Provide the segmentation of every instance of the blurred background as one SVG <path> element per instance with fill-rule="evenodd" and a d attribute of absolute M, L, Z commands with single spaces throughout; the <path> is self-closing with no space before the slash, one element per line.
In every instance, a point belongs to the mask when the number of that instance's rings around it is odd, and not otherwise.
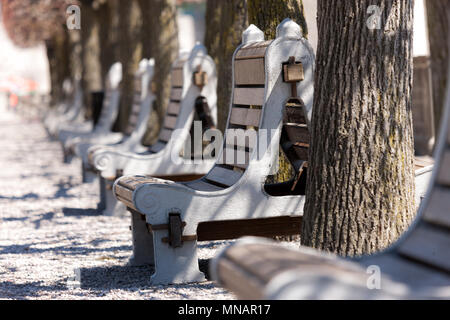
<path fill-rule="evenodd" d="M 146 145 L 152 143 L 156 137 L 168 101 L 171 64 L 181 51 L 189 51 L 197 40 L 205 44 L 210 54 L 216 61 L 219 80 L 218 91 L 219 129 L 223 130 L 227 118 L 231 85 L 231 58 L 235 48 L 240 43 L 242 31 L 252 22 L 265 31 L 267 36 L 271 36 L 270 29 L 280 21 L 268 21 L 269 12 L 258 13 L 262 2 L 266 8 L 278 1 L 234 0 L 133 0 L 129 1 L 109 0 L 0 0 L 0 91 L 7 93 L 9 105 L 15 107 L 21 104 L 35 104 L 44 103 L 54 106 L 67 94 L 63 89 L 64 80 L 69 79 L 73 89 L 77 83 L 83 90 L 83 98 L 87 118 L 94 116 L 92 93 L 103 91 L 106 74 L 110 66 L 117 60 L 123 64 L 122 94 L 120 112 L 114 127 L 114 131 L 123 131 L 127 123 L 133 96 L 133 75 L 141 59 L 152 57 L 156 59 L 156 100 L 145 140 Z M 415 65 L 414 108 L 414 120 L 416 144 L 416 151 L 421 154 L 431 154 L 440 111 L 443 97 L 441 63 L 432 73 L 429 32 L 438 32 L 440 19 L 435 17 L 439 10 L 437 1 L 415 0 L 414 48 Z M 317 47 L 317 29 L 316 20 L 317 0 L 286 0 L 277 5 L 300 24 L 313 47 Z M 79 7 L 80 28 L 68 29 L 68 23 L 73 22 L 73 12 L 67 10 L 72 4 Z M 432 57 L 442 61 L 446 51 Z M 435 41 L 436 53 L 443 47 Z"/>

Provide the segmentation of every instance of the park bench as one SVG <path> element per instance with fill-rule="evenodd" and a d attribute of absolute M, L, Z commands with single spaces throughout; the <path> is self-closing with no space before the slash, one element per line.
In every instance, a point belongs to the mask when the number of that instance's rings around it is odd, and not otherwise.
<path fill-rule="evenodd" d="M 67 100 L 63 102 L 56 112 L 47 113 L 44 119 L 44 124 L 48 132 L 51 137 L 56 137 L 60 129 L 61 130 L 69 130 L 77 127 L 84 126 L 88 129 L 93 127 L 88 127 L 91 123 L 84 122 L 83 115 L 83 107 L 82 109 L 83 101 L 82 92 L 79 80 L 75 80 L 71 93 Z"/>
<path fill-rule="evenodd" d="M 190 131 L 195 119 L 201 120 L 203 129 L 214 127 L 217 121 L 216 92 L 217 80 L 215 64 L 212 58 L 207 55 L 206 48 L 198 42 L 190 52 L 181 53 L 177 60 L 172 65 L 172 84 L 169 102 L 157 142 L 149 147 L 142 153 L 137 153 L 115 150 L 99 150 L 89 156 L 92 165 L 98 170 L 100 177 L 100 190 L 101 200 L 98 208 L 104 209 L 104 215 L 120 215 L 126 213 L 126 207 L 116 200 L 112 192 L 112 186 L 115 179 L 123 174 L 148 174 L 153 176 L 168 178 L 178 181 L 194 180 L 208 172 L 214 164 L 214 159 L 197 159 L 187 158 L 186 145 Z"/>
<path fill-rule="evenodd" d="M 443 117 L 443 124 L 439 143 L 435 152 L 436 163 L 427 194 L 421 205 L 416 219 L 408 231 L 392 247 L 381 253 L 354 259 L 344 259 L 309 248 L 302 247 L 298 250 L 288 249 L 269 241 L 256 238 L 242 238 L 216 256 L 211 265 L 211 272 L 214 279 L 237 294 L 239 298 L 248 299 L 450 299 L 450 106 L 450 84 L 447 91 L 446 113 Z"/>
<path fill-rule="evenodd" d="M 79 128 L 78 127 L 71 130 L 59 130 L 58 137 L 63 147 L 65 162 L 74 153 L 74 148 L 77 143 L 90 141 L 99 144 L 110 144 L 119 142 L 124 136 L 120 133 L 111 131 L 113 125 L 118 113 L 120 98 L 120 90 L 119 85 L 122 79 L 122 66 L 120 62 L 117 62 L 113 64 L 108 72 L 105 83 L 105 96 L 103 102 L 103 106 L 98 121 L 98 123 L 93 126 L 93 131 L 91 125 Z"/>
<path fill-rule="evenodd" d="M 94 145 L 92 141 L 78 143 L 74 148 L 76 155 L 82 159 L 82 166 L 83 182 L 88 182 L 93 180 L 97 175 L 95 168 L 90 165 L 89 159 L 96 151 L 101 150 L 132 152 L 142 152 L 146 150 L 146 147 L 142 145 L 141 141 L 146 131 L 149 118 L 152 110 L 153 102 L 155 98 L 151 89 L 151 85 L 154 73 L 154 59 L 143 59 L 139 64 L 139 66 L 134 77 L 134 89 L 133 102 L 128 122 L 123 140 L 115 144 L 100 145 L 102 144 Z"/>
<path fill-rule="evenodd" d="M 313 98 L 314 58 L 313 52 L 307 40 L 302 37 L 300 26 L 287 18 L 278 26 L 276 40 L 265 41 L 263 32 L 253 25 L 244 30 L 242 44 L 236 50 L 233 57 L 233 87 L 225 140 L 216 163 L 207 175 L 198 180 L 180 183 L 156 178 L 139 176 L 125 176 L 115 181 L 114 190 L 116 197 L 128 207 L 132 213 L 133 263 L 148 263 L 156 266 L 151 283 L 160 284 L 204 281 L 204 275 L 199 270 L 197 258 L 197 241 L 232 239 L 247 234 L 269 236 L 298 234 L 304 201 L 304 189 L 309 141 L 308 128 Z M 286 183 L 271 185 L 263 184 L 267 177 L 275 173 L 280 144 L 297 174 L 292 180 Z M 249 137 L 241 136 L 237 133 L 245 134 L 245 128 Z"/>

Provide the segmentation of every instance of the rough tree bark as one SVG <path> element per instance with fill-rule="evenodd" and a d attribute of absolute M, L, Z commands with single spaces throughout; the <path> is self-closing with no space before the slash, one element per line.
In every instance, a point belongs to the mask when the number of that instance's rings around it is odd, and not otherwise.
<path fill-rule="evenodd" d="M 316 61 L 315 91 L 307 194 L 302 230 L 302 244 L 348 256 L 369 254 L 384 248 L 396 240 L 409 225 L 415 214 L 414 194 L 413 143 L 411 104 L 412 74 L 412 49 L 413 1 L 407 0 L 318 0 L 318 15 L 319 41 Z M 373 14 L 367 12 L 370 5 L 377 5 L 381 10 L 381 29 L 369 29 L 366 23 Z"/>
<path fill-rule="evenodd" d="M 426 6 L 428 27 L 430 48 L 432 76 L 433 92 L 433 101 L 435 128 L 436 135 L 439 133 L 440 124 L 447 83 L 448 57 L 448 38 L 449 18 L 447 15 L 447 10 L 450 6 L 450 0 L 426 0 Z"/>
<path fill-rule="evenodd" d="M 143 50 L 147 58 L 153 57 L 155 60 L 155 74 L 154 74 L 156 94 L 156 100 L 154 106 L 154 111 L 149 120 L 149 125 L 148 130 L 143 140 L 146 145 L 155 142 L 168 104 L 171 84 L 171 76 L 170 72 L 172 64 L 178 56 L 178 29 L 176 21 L 177 12 L 174 0 L 140 0 L 139 3 L 142 11 L 143 23 L 143 28 L 141 36 L 146 43 L 143 46 Z"/>
<path fill-rule="evenodd" d="M 102 83 L 104 84 L 108 72 L 112 64 L 119 60 L 117 47 L 118 45 L 118 34 L 119 12 L 118 10 L 119 0 L 104 0 L 99 6 L 98 13 L 99 25 L 100 45 L 101 49 L 100 54 L 100 59 L 102 74 Z"/>
<path fill-rule="evenodd" d="M 141 26 L 141 12 L 137 0 L 130 1 L 118 1 L 118 13 L 119 17 L 118 28 L 118 43 L 117 47 L 119 60 L 122 64 L 122 73 L 120 108 L 118 117 L 116 122 L 115 129 L 122 132 L 126 129 L 133 100 L 134 80 L 134 75 L 138 67 L 139 62 L 142 57 Z"/>
<path fill-rule="evenodd" d="M 83 68 L 82 75 L 83 101 L 87 112 L 86 113 L 87 118 L 92 118 L 91 101 L 91 92 L 96 91 L 100 91 L 103 89 L 102 76 L 101 56 L 100 37 L 99 33 L 100 25 L 97 9 L 98 9 L 98 2 L 85 0 L 80 1 L 82 5 L 81 10 L 82 14 L 81 23 L 82 62 Z"/>
<path fill-rule="evenodd" d="M 286 18 L 290 18 L 297 22 L 302 29 L 303 34 L 306 38 L 308 31 L 304 13 L 302 0 L 273 1 L 255 0 L 248 0 L 248 16 L 249 24 L 254 24 L 259 28 L 265 32 L 265 39 L 274 39 L 276 35 L 276 28 L 280 22 Z M 287 181 L 291 179 L 294 174 L 292 167 L 281 149 L 279 150 L 279 169 L 276 175 L 269 177 L 267 181 L 269 183 L 274 183 Z"/>
<path fill-rule="evenodd" d="M 54 34 L 52 38 L 46 41 L 47 56 L 49 63 L 51 87 L 50 98 L 51 96 L 51 105 L 55 105 L 63 99 L 64 94 L 62 88 L 63 81 L 71 76 L 70 63 L 70 45 L 67 31 L 62 30 Z"/>
<path fill-rule="evenodd" d="M 218 78 L 217 96 L 218 116 L 218 129 L 224 132 L 229 109 L 232 81 L 232 77 L 231 64 L 232 56 L 236 48 L 241 42 L 242 33 L 248 25 L 247 18 L 247 9 L 246 0 L 232 0 L 228 1 L 218 0 L 208 0 L 207 2 L 205 19 L 206 23 L 205 44 L 208 50 L 209 55 L 215 60 Z"/>

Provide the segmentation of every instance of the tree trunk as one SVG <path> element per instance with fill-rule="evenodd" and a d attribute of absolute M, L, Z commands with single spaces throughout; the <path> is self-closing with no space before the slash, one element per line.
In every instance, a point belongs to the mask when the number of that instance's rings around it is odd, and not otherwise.
<path fill-rule="evenodd" d="M 436 135 L 439 133 L 441 119 L 447 83 L 448 57 L 448 33 L 449 23 L 447 13 L 447 8 L 450 7 L 450 0 L 426 0 L 426 6 L 427 16 L 429 37 L 431 60 L 433 95 L 433 101 L 435 128 Z"/>
<path fill-rule="evenodd" d="M 248 16 L 250 24 L 254 24 L 259 28 L 265 32 L 266 39 L 274 39 L 276 35 L 276 28 L 283 19 L 290 18 L 300 25 L 304 36 L 307 37 L 308 31 L 304 13 L 302 0 L 269 1 L 263 0 L 248 0 Z"/>
<path fill-rule="evenodd" d="M 87 111 L 86 115 L 88 118 L 92 118 L 93 112 L 91 109 L 91 92 L 96 91 L 101 91 L 103 88 L 102 78 L 101 55 L 100 38 L 99 33 L 100 25 L 96 10 L 92 5 L 91 1 L 86 0 L 82 2 L 81 34 L 82 50 L 82 60 L 83 68 L 82 75 L 83 101 Z"/>
<path fill-rule="evenodd" d="M 118 37 L 118 54 L 119 60 L 122 64 L 122 70 L 121 95 L 119 115 L 115 127 L 116 130 L 124 132 L 127 126 L 129 115 L 133 101 L 134 79 L 134 75 L 138 67 L 139 62 L 142 57 L 141 26 L 141 12 L 137 0 L 129 1 L 118 1 L 119 26 Z"/>
<path fill-rule="evenodd" d="M 230 100 L 232 81 L 232 67 L 231 69 L 232 56 L 236 48 L 241 42 L 242 33 L 248 25 L 247 16 L 247 6 L 245 0 L 232 0 L 228 1 L 218 0 L 208 0 L 206 10 L 206 23 L 205 44 L 208 50 L 209 55 L 215 60 L 218 78 L 217 95 L 218 119 L 218 129 L 224 132 L 230 105 Z"/>
<path fill-rule="evenodd" d="M 156 100 L 154 106 L 154 111 L 149 120 L 149 128 L 143 140 L 145 144 L 152 144 L 157 138 L 159 131 L 169 100 L 171 84 L 171 74 L 170 72 L 172 64 L 178 56 L 178 30 L 176 20 L 177 11 L 174 0 L 139 0 L 142 12 L 143 20 L 143 29 L 141 35 L 144 43 L 143 48 L 147 58 L 153 57 L 155 60 L 155 72 L 154 76 L 156 93 L 155 92 Z"/>
<path fill-rule="evenodd" d="M 109 0 L 104 2 L 99 6 L 98 13 L 99 24 L 100 46 L 101 47 L 100 56 L 102 83 L 103 85 L 105 83 L 106 77 L 109 70 L 113 63 L 119 61 L 118 54 L 118 37 L 119 25 L 118 27 L 119 19 L 119 0 Z"/>
<path fill-rule="evenodd" d="M 51 105 L 55 105 L 61 101 L 64 97 L 64 94 L 62 86 L 64 80 L 71 77 L 70 62 L 70 44 L 67 31 L 61 31 L 55 33 L 51 39 L 46 41 L 47 55 L 49 63 L 51 87 Z"/>
<path fill-rule="evenodd" d="M 273 1 L 255 0 L 248 0 L 248 14 L 249 24 L 254 24 L 259 28 L 265 32 L 265 39 L 274 39 L 276 36 L 276 28 L 283 19 L 290 18 L 299 24 L 305 37 L 307 38 L 307 27 L 304 13 L 302 0 Z M 290 180 L 294 174 L 293 169 L 280 147 L 279 156 L 279 168 L 276 175 L 268 177 L 266 183 L 277 183 Z"/>
<path fill-rule="evenodd" d="M 412 76 L 412 44 L 413 2 L 408 0 L 318 0 L 318 18 L 319 40 L 316 62 L 315 89 L 310 156 L 305 210 L 302 229 L 302 244 L 348 256 L 370 254 L 386 247 L 402 234 L 415 216 L 414 192 L 413 143 L 411 104 Z M 368 13 L 369 5 L 378 5 L 381 10 L 381 29 L 369 29 L 366 23 L 373 13 Z"/>

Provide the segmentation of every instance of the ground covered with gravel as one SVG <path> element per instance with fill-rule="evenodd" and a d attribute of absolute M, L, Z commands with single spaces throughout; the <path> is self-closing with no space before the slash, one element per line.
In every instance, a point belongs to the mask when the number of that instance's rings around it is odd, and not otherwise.
<path fill-rule="evenodd" d="M 154 286 L 150 284 L 151 267 L 127 267 L 128 260 L 132 253 L 130 225 L 130 217 L 107 217 L 99 215 L 95 210 L 98 200 L 98 188 L 96 182 L 82 185 L 79 159 L 63 165 L 61 148 L 58 142 L 50 140 L 42 124 L 37 118 L 20 116 L 0 105 L 0 299 L 234 299 L 233 295 L 211 282 L 184 285 Z M 200 243 L 199 257 L 203 260 L 210 259 L 225 242 Z"/>

